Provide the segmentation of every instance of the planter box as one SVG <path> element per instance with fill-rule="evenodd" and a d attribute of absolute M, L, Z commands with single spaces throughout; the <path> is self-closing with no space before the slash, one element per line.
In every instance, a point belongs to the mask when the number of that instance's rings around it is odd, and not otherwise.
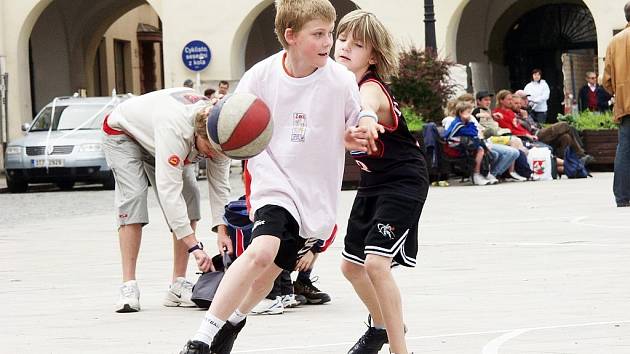
<path fill-rule="evenodd" d="M 615 157 L 618 140 L 618 130 L 584 130 L 582 133 L 582 138 L 587 152 L 595 158 L 595 162 L 591 165 L 597 166 L 602 165 L 610 166 L 614 165 L 614 161 Z"/>

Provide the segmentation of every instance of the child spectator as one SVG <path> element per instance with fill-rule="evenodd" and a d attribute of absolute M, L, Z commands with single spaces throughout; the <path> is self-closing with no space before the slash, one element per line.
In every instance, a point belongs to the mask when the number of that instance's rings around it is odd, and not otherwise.
<path fill-rule="evenodd" d="M 473 183 L 476 185 L 486 185 L 492 182 L 481 174 L 481 164 L 485 153 L 483 141 L 478 137 L 479 133 L 477 127 L 471 120 L 471 116 L 473 105 L 467 102 L 458 102 L 455 107 L 455 117 L 448 127 L 444 134 L 444 139 L 450 142 L 464 153 L 471 152 L 475 159 L 475 163 L 473 171 Z"/>

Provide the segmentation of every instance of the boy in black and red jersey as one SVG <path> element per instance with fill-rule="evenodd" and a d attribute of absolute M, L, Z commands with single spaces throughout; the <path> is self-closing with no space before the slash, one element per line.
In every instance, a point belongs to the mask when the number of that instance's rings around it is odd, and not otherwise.
<path fill-rule="evenodd" d="M 361 169 L 361 181 L 349 219 L 343 254 L 342 270 L 369 311 L 372 325 L 348 353 L 378 353 L 384 343 L 389 343 L 391 353 L 404 354 L 408 353 L 405 342 L 400 293 L 391 273 L 392 265 L 415 266 L 418 245 L 417 236 L 418 221 L 427 195 L 429 183 L 425 161 L 417 141 L 410 133 L 398 106 L 384 80 L 396 73 L 398 57 L 390 34 L 373 14 L 359 9 L 348 14 L 340 21 L 335 48 L 335 60 L 349 68 L 357 77 L 363 110 L 360 114 L 359 126 L 367 129 L 372 134 L 368 152 L 353 152 L 352 155 Z"/>

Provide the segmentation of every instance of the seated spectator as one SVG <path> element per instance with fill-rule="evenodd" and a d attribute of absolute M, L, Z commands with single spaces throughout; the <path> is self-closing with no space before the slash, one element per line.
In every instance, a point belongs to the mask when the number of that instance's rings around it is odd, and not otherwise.
<path fill-rule="evenodd" d="M 587 83 L 580 89 L 578 96 L 578 102 L 579 110 L 582 111 L 588 110 L 594 112 L 604 112 L 610 109 L 609 104 L 611 97 L 602 86 L 597 83 L 597 75 L 593 72 L 586 72 L 586 79 Z"/>
<path fill-rule="evenodd" d="M 571 147 L 585 164 L 591 163 L 594 159 L 591 155 L 586 154 L 580 142 L 581 140 L 576 129 L 566 122 L 558 122 L 542 129 L 539 124 L 528 115 L 527 111 L 522 109 L 523 105 L 527 105 L 528 96 L 523 90 L 519 90 L 514 95 L 512 102 L 515 115 L 521 126 L 526 129 L 541 142 L 551 147 L 555 155 L 562 157 L 567 146 Z"/>
<path fill-rule="evenodd" d="M 483 137 L 494 144 L 507 145 L 527 153 L 527 149 L 524 146 L 520 138 L 511 135 L 511 130 L 499 127 L 498 120 L 502 119 L 502 115 L 498 113 L 492 113 L 490 109 L 491 99 L 494 95 L 486 91 L 481 91 L 477 93 L 477 107 L 473 110 L 472 114 L 483 128 Z"/>
<path fill-rule="evenodd" d="M 513 110 L 513 97 L 511 91 L 507 90 L 501 90 L 497 95 L 497 105 L 493 112 L 500 114 L 498 122 L 500 127 L 508 129 L 512 132 L 512 134 L 521 138 L 524 138 L 530 141 L 535 141 L 539 139 L 522 126 L 516 116 Z"/>
<path fill-rule="evenodd" d="M 481 174 L 481 165 L 485 152 L 483 142 L 479 137 L 479 133 L 475 124 L 471 120 L 471 114 L 473 107 L 472 103 L 464 102 L 456 102 L 454 110 L 454 117 L 444 134 L 444 139 L 452 143 L 464 153 L 471 152 L 475 159 L 475 163 L 473 171 L 473 183 L 476 185 L 486 185 L 492 182 Z"/>

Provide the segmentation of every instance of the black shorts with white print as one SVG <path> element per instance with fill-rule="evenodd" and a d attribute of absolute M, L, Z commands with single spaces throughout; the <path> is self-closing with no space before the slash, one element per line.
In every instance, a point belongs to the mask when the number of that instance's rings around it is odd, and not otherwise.
<path fill-rule="evenodd" d="M 252 241 L 255 237 L 266 235 L 275 237 L 280 239 L 280 246 L 274 262 L 278 267 L 288 271 L 294 271 L 297 261 L 313 247 L 318 240 L 313 238 L 307 239 L 299 236 L 299 226 L 297 222 L 289 212 L 285 208 L 274 205 L 265 205 L 254 212 L 254 223 L 252 231 Z"/>
<path fill-rule="evenodd" d="M 343 257 L 348 261 L 358 264 L 364 264 L 366 255 L 373 254 L 393 258 L 392 264 L 410 267 L 415 267 L 418 248 L 418 224 L 424 203 L 424 201 L 390 195 L 366 197 L 356 196 L 348 222 L 347 234 L 344 240 L 344 246 Z"/>

